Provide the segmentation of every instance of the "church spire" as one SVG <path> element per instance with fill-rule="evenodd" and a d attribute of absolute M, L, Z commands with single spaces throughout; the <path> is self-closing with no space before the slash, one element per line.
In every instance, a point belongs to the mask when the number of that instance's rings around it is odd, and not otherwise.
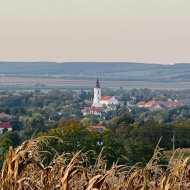
<path fill-rule="evenodd" d="M 96 83 L 96 88 L 100 88 L 98 77 Z"/>

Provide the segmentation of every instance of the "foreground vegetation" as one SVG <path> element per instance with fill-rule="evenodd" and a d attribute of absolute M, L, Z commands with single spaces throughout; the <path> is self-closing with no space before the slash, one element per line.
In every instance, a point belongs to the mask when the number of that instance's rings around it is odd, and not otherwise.
<path fill-rule="evenodd" d="M 97 157 L 94 163 L 90 165 L 89 161 L 88 152 L 84 153 L 80 151 L 76 153 L 71 157 L 71 155 L 65 152 L 60 155 L 56 155 L 50 163 L 46 166 L 44 166 L 43 162 L 45 158 L 44 155 L 45 150 L 43 148 L 44 146 L 48 146 L 49 141 L 55 137 L 38 137 L 24 142 L 14 150 L 10 147 L 4 162 L 1 174 L 0 183 L 0 188 L 4 190 L 24 190 L 31 189 L 35 190 L 39 189 L 44 190 L 59 190 L 76 189 L 95 190 L 99 189 L 101 190 L 106 189 L 119 190 L 123 189 L 134 190 L 142 190 L 146 189 L 155 190 L 162 190 L 171 189 L 176 190 L 181 189 L 185 190 L 190 188 L 190 180 L 189 167 L 190 157 L 183 159 L 182 155 L 179 155 L 178 158 L 171 157 L 167 165 L 163 166 L 158 163 L 162 155 L 162 150 L 157 144 L 153 155 L 149 162 L 143 167 L 139 167 L 138 163 L 133 166 L 121 165 L 114 163 L 109 170 L 106 166 L 106 161 L 102 156 L 103 149 Z"/>

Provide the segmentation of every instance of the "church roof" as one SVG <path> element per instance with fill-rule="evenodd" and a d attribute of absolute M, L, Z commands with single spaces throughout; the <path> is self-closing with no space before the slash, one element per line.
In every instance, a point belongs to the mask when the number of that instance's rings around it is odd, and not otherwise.
<path fill-rule="evenodd" d="M 100 86 L 98 78 L 97 79 L 96 84 L 96 88 L 100 88 Z"/>
<path fill-rule="evenodd" d="M 100 99 L 106 101 L 107 99 L 107 101 L 112 97 L 110 96 L 104 96 Z"/>

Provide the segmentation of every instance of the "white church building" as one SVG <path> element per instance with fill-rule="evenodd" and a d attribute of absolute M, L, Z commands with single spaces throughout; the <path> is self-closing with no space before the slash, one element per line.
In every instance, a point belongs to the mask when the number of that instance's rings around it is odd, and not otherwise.
<path fill-rule="evenodd" d="M 112 105 L 118 105 L 119 103 L 119 101 L 113 96 L 101 96 L 101 90 L 98 78 L 97 79 L 96 84 L 94 88 L 94 97 L 92 106 L 96 107 L 100 107 Z"/>
<path fill-rule="evenodd" d="M 99 115 L 101 118 L 102 112 L 106 112 L 111 110 L 115 110 L 117 105 L 119 104 L 119 101 L 113 96 L 101 96 L 101 90 L 98 78 L 97 79 L 96 84 L 94 88 L 94 94 L 93 103 L 91 107 L 85 107 L 82 111 L 83 115 L 85 116 L 93 114 L 94 115 Z M 105 108 L 106 106 L 106 110 Z"/>
<path fill-rule="evenodd" d="M 101 106 L 116 105 L 120 104 L 119 103 L 119 101 L 113 96 L 103 96 L 102 98 L 101 96 L 100 102 Z"/>

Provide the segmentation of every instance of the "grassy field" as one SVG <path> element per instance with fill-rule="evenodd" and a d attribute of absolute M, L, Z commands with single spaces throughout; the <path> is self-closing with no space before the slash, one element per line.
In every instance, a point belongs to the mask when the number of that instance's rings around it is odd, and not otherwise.
<path fill-rule="evenodd" d="M 93 88 L 95 84 L 95 80 L 71 80 L 59 78 L 53 78 L 35 77 L 37 78 L 31 77 L 33 78 L 25 77 L 0 77 L 0 90 L 9 89 L 16 90 L 33 89 L 37 88 L 46 89 L 50 89 L 54 88 L 59 89 L 91 89 Z M 102 88 L 108 88 L 119 89 L 117 88 L 122 87 L 125 89 L 141 88 L 158 89 L 166 89 L 170 90 L 171 89 L 179 90 L 184 89 L 189 89 L 190 87 L 190 82 L 159 82 L 137 81 L 110 81 L 104 80 L 100 78 L 99 80 Z"/>

